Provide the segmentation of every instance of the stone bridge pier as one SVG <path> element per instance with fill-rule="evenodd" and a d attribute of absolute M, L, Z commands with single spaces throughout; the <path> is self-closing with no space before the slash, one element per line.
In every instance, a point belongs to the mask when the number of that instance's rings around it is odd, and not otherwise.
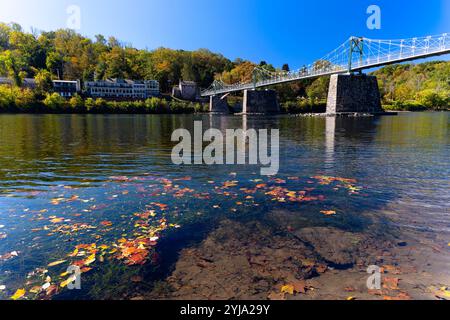
<path fill-rule="evenodd" d="M 243 114 L 275 114 L 280 112 L 280 107 L 276 91 L 272 90 L 260 90 L 262 91 L 254 90 L 244 90 L 243 107 Z"/>
<path fill-rule="evenodd" d="M 230 113 L 227 98 L 226 96 L 220 96 L 216 95 L 214 96 L 210 96 L 210 113 L 215 113 L 226 114 Z"/>
<path fill-rule="evenodd" d="M 349 74 L 347 75 L 340 74 L 336 75 L 332 75 L 330 82 L 327 105 L 327 114 L 334 115 L 334 114 L 357 113 L 381 114 L 385 112 L 382 108 L 378 83 L 376 77 L 363 74 L 359 75 Z"/>

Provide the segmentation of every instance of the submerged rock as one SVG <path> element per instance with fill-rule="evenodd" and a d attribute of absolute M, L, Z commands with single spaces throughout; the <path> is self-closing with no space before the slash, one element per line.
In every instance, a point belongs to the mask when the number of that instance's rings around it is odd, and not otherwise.
<path fill-rule="evenodd" d="M 271 229 L 258 222 L 242 223 L 226 220 L 197 247 L 183 250 L 172 274 L 167 280 L 173 289 L 171 295 L 165 298 L 176 299 L 266 299 L 279 286 L 286 283 L 290 283 L 309 278 L 317 274 L 317 270 L 324 267 L 314 259 L 314 253 L 301 241 L 295 237 L 273 234 Z"/>
<path fill-rule="evenodd" d="M 337 267 L 350 267 L 356 263 L 361 254 L 359 249 L 364 238 L 364 236 L 360 234 L 343 231 L 335 228 L 321 227 L 316 227 L 312 228 L 307 228 L 301 229 L 293 233 L 297 236 L 297 237 L 311 245 L 320 256 L 329 263 Z"/>

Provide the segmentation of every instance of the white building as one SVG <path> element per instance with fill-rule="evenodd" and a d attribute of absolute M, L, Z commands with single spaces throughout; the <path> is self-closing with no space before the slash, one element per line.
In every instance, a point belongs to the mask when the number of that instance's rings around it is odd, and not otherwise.
<path fill-rule="evenodd" d="M 58 80 L 53 80 L 53 91 L 59 94 L 60 96 L 68 98 L 72 97 L 81 91 L 81 88 L 80 81 Z"/>
<path fill-rule="evenodd" d="M 138 81 L 118 79 L 106 79 L 108 80 L 85 82 L 85 88 L 86 94 L 94 98 L 117 99 L 145 99 L 160 95 L 159 82 L 155 80 Z"/>

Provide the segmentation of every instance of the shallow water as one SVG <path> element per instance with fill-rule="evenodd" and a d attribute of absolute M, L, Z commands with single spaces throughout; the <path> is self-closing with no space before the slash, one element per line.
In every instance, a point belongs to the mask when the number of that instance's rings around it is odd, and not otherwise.
<path fill-rule="evenodd" d="M 440 257 L 449 258 L 447 244 L 450 239 L 450 142 L 450 113 L 406 113 L 396 116 L 373 118 L 310 118 L 290 116 L 273 117 L 149 115 L 0 115 L 0 284 L 7 288 L 0 292 L 0 298 L 6 299 L 23 287 L 27 299 L 46 298 L 87 299 L 92 298 L 119 299 L 136 289 L 151 290 L 154 281 L 162 280 L 172 272 L 179 250 L 197 244 L 225 218 L 240 221 L 257 220 L 276 210 L 286 210 L 301 218 L 298 222 L 302 227 L 313 226 L 333 227 L 352 232 L 373 232 L 373 224 L 379 230 L 423 233 L 428 240 L 431 234 L 439 235 L 434 245 L 442 249 Z M 261 177 L 258 166 L 176 166 L 171 163 L 170 153 L 174 145 L 170 140 L 173 129 L 192 128 L 194 120 L 202 120 L 205 129 L 212 127 L 223 130 L 233 128 L 280 129 L 280 173 L 275 177 Z M 73 261 L 83 267 L 82 290 L 68 290 L 59 284 L 68 278 L 63 273 Z M 54 286 L 52 292 L 35 292 L 46 283 Z M 326 216 L 320 211 L 336 211 L 333 215 Z M 48 264 L 64 261 L 53 266 Z"/>

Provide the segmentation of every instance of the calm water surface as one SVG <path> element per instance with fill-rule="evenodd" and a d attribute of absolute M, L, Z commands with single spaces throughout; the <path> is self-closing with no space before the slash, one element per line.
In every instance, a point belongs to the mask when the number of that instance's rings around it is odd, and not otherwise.
<path fill-rule="evenodd" d="M 312 225 L 332 226 L 352 231 L 364 232 L 372 214 L 385 217 L 377 222 L 409 230 L 439 234 L 447 238 L 450 234 L 450 131 L 450 113 L 405 113 L 398 116 L 374 118 L 309 118 L 290 116 L 268 117 L 217 116 L 97 115 L 0 115 L 0 284 L 7 287 L 0 292 L 0 298 L 6 299 L 23 287 L 29 300 L 44 295 L 38 288 L 47 283 L 54 286 L 48 296 L 68 298 L 121 298 L 127 290 L 133 290 L 132 276 L 145 274 L 149 283 L 168 274 L 177 251 L 199 239 L 220 220 L 226 218 L 241 219 L 256 218 L 270 211 L 280 209 L 296 212 Z M 280 173 L 275 177 L 260 177 L 258 166 L 173 166 L 169 153 L 174 145 L 170 140 L 173 130 L 180 128 L 193 128 L 193 120 L 202 120 L 205 128 L 280 128 Z M 66 268 L 73 263 L 79 265 L 84 273 L 82 290 L 69 291 L 59 285 L 67 279 Z M 333 217 L 325 216 L 320 211 L 337 211 Z M 178 236 L 184 232 L 191 236 Z"/>

